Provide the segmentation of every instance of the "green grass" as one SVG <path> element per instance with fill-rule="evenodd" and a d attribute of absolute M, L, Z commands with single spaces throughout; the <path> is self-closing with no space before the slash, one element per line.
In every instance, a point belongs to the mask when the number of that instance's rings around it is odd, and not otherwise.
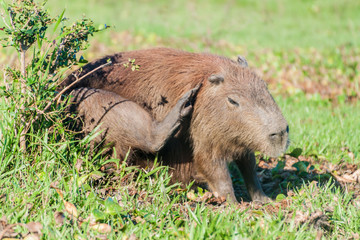
<path fill-rule="evenodd" d="M 277 97 L 277 101 L 289 123 L 291 144 L 289 150 L 300 147 L 305 155 L 317 155 L 327 159 L 334 163 L 338 163 L 342 160 L 352 163 L 359 163 L 360 159 L 360 130 L 358 126 L 360 126 L 360 108 L 359 104 L 345 104 L 333 105 L 330 101 L 321 99 L 319 95 L 314 95 L 307 97 L 301 93 L 285 98 L 281 97 Z M 347 151 L 341 150 L 346 147 L 354 153 L 355 159 L 350 158 Z"/>
<path fill-rule="evenodd" d="M 326 238 L 335 238 L 341 236 L 345 238 L 358 231 L 358 225 L 359 213 L 351 200 L 351 193 L 342 193 L 333 187 L 328 186 L 320 188 L 314 184 L 308 186 L 304 185 L 301 190 L 288 200 L 291 204 L 283 208 L 284 202 L 263 207 L 249 205 L 243 209 L 238 209 L 234 206 L 230 207 L 213 207 L 199 203 L 188 202 L 184 193 L 177 194 L 174 187 L 166 184 L 169 178 L 166 169 L 160 169 L 151 175 L 143 171 L 137 173 L 134 180 L 115 184 L 105 181 L 105 186 L 95 182 L 90 176 L 82 185 L 78 179 L 93 172 L 92 163 L 85 159 L 84 168 L 80 171 L 70 165 L 60 164 L 54 156 L 53 152 L 61 153 L 60 145 L 43 144 L 43 154 L 38 157 L 36 165 L 18 161 L 23 167 L 16 168 L 9 176 L 1 175 L 0 182 L 2 187 L 0 195 L 5 194 L 1 197 L 0 214 L 6 217 L 10 223 L 38 221 L 42 223 L 44 228 L 43 233 L 47 238 L 56 239 L 70 239 L 76 237 L 88 238 L 97 235 L 96 231 L 90 230 L 86 223 L 80 226 L 70 221 L 70 216 L 64 210 L 64 204 L 54 189 L 50 188 L 51 184 L 57 183 L 58 188 L 63 190 L 65 200 L 75 204 L 81 218 L 86 218 L 96 211 L 102 213 L 97 215 L 101 222 L 111 224 L 114 231 L 107 236 L 111 239 L 117 239 L 135 233 L 138 238 L 173 239 L 181 237 L 188 239 L 222 239 L 245 238 L 255 239 L 261 236 L 265 239 L 271 239 L 282 236 L 287 239 L 304 238 L 312 239 L 317 231 L 306 224 L 302 224 L 295 216 L 299 210 L 301 214 L 313 213 L 317 210 L 326 212 L 332 227 L 331 231 L 327 233 Z M 56 211 L 64 211 L 67 219 L 62 226 L 56 227 L 54 216 Z M 112 175 L 122 177 L 134 171 L 124 168 Z M 98 190 L 109 187 L 109 185 L 117 185 L 115 190 L 104 193 Z M 115 207 L 106 202 L 110 201 L 108 195 L 120 203 Z M 76 155 L 72 155 L 72 160 L 76 160 Z M 25 229 L 17 229 L 25 233 Z"/>
<path fill-rule="evenodd" d="M 311 239 L 321 235 L 323 239 L 343 239 L 356 238 L 360 232 L 359 192 L 356 184 L 350 184 L 342 189 L 331 180 L 323 182 L 321 173 L 317 176 L 320 183 L 303 182 L 298 189 L 292 189 L 290 185 L 288 195 L 285 199 L 280 195 L 274 203 L 262 206 L 250 203 L 229 206 L 192 201 L 187 196 L 189 189 L 180 189 L 177 184 L 171 186 L 167 169 L 162 167 L 143 170 L 125 166 L 119 159 L 109 159 L 121 167 L 110 174 L 105 174 L 103 167 L 107 160 L 97 155 L 90 158 L 91 152 L 87 145 L 90 137 L 78 142 L 71 136 L 64 135 L 59 142 L 53 128 L 45 129 L 34 135 L 30 154 L 21 153 L 14 127 L 16 115 L 16 105 L 7 110 L 8 106 L 2 97 L 0 101 L 0 219 L 7 218 L 7 224 L 41 222 L 43 239 L 94 239 L 103 235 L 110 239 L 129 239 L 133 234 L 140 239 Z M 66 7 L 66 15 L 74 21 L 84 13 L 98 24 L 109 24 L 115 27 L 96 36 L 85 56 L 90 60 L 111 52 L 164 45 L 194 51 L 207 51 L 231 57 L 242 54 L 247 57 L 251 66 L 256 68 L 270 84 L 270 89 L 289 123 L 291 143 L 288 153 L 299 147 L 305 157 L 312 157 L 316 163 L 327 161 L 336 164 L 344 162 L 360 165 L 360 110 L 359 99 L 349 104 L 347 97 L 356 95 L 359 91 L 359 79 L 360 1 L 291 1 L 271 0 L 258 2 L 250 1 L 129 1 L 101 0 L 74 1 L 65 0 L 60 2 L 49 0 L 51 13 L 59 13 Z M 91 229 L 88 218 L 112 226 L 112 231 L 107 234 Z M 64 206 L 73 203 L 80 217 L 74 220 Z M 303 172 L 293 172 L 291 181 L 286 179 L 282 183 L 303 181 Z M 15 230 L 24 236 L 29 232 L 24 225 L 16 225 Z M 55 215 L 64 212 L 64 224 L 57 225 Z M 8 54 L 0 54 L 0 63 L 11 61 Z M 279 170 L 271 172 L 274 180 L 278 179 Z M 63 197 L 51 186 L 55 186 L 63 193 Z M 275 182 L 282 193 L 285 188 Z M 0 233 L 5 223 L 0 220 Z M 244 183 L 241 179 L 233 179 L 238 183 Z M 329 170 L 335 175 L 339 170 Z M 322 169 L 327 177 L 331 176 Z M 77 163 L 83 161 L 80 168 Z"/>
<path fill-rule="evenodd" d="M 12 143 L 16 137 L 12 129 L 3 129 L 12 125 L 11 115 L 3 111 L 0 127 L 2 135 L 0 145 L 0 216 L 5 216 L 9 223 L 19 223 L 40 222 L 43 227 L 42 233 L 46 238 L 53 239 L 91 238 L 101 234 L 91 228 L 87 222 L 80 223 L 90 216 L 99 222 L 111 225 L 112 231 L 106 235 L 110 239 L 117 239 L 134 234 L 141 239 L 149 238 L 154 239 L 232 239 L 237 238 L 262 239 L 273 239 L 277 237 L 284 239 L 313 239 L 319 231 L 327 239 L 348 238 L 359 232 L 359 223 L 358 198 L 353 199 L 353 191 L 343 191 L 331 185 L 331 181 L 324 185 L 310 184 L 306 182 L 291 196 L 280 202 L 264 206 L 245 204 L 237 206 L 222 206 L 192 202 L 186 196 L 187 190 L 178 191 L 177 185 L 169 186 L 167 169 L 162 168 L 143 170 L 138 170 L 121 165 L 120 169 L 109 175 L 99 172 L 100 168 L 106 161 L 97 156 L 89 160 L 89 149 L 82 146 L 90 139 L 82 140 L 83 144 L 69 141 L 57 142 L 49 141 L 47 132 L 36 140 L 38 148 L 30 158 L 24 159 L 17 146 Z M 343 158 L 351 162 L 340 148 L 346 146 L 356 154 L 355 162 L 359 162 L 358 128 L 360 111 L 357 105 L 341 104 L 335 107 L 327 101 L 312 98 L 308 99 L 302 93 L 286 98 L 277 97 L 278 102 L 289 122 L 292 142 L 290 149 L 301 148 L 306 156 L 310 154 L 321 155 L 336 163 Z M 65 210 L 64 201 L 75 204 L 80 217 L 74 223 L 70 214 Z M 55 223 L 55 212 L 63 212 L 65 217 L 64 225 L 59 226 Z M 63 200 L 51 185 L 55 185 L 65 194 Z M 28 231 L 19 225 L 15 230 L 26 235 Z M 82 167 L 75 167 L 80 158 L 83 162 Z M 323 218 L 311 218 L 320 212 Z M 351 112 L 351 116 L 343 115 Z"/>
<path fill-rule="evenodd" d="M 247 0 L 237 1 L 214 0 L 208 1 L 203 0 L 197 1 L 166 1 L 162 0 L 152 1 L 143 0 L 137 1 L 117 1 L 113 0 L 103 1 L 87 0 L 83 1 L 65 0 L 60 3 L 56 1 L 49 1 L 50 11 L 59 12 L 66 6 L 68 17 L 79 18 L 83 13 L 91 17 L 99 24 L 106 24 L 114 26 L 112 30 L 117 32 L 128 31 L 134 34 L 153 39 L 157 36 L 164 38 L 184 38 L 190 41 L 182 48 L 193 48 L 192 46 L 200 45 L 207 41 L 224 40 L 238 46 L 249 49 L 256 48 L 266 48 L 279 49 L 299 47 L 315 47 L 324 49 L 346 44 L 352 44 L 359 47 L 360 37 L 360 20 L 358 16 L 360 12 L 360 2 L 355 0 L 338 1 L 334 0 L 302 1 L 271 0 L 263 1 L 251 1 Z M 106 34 L 100 37 L 103 42 L 110 43 L 110 35 Z M 120 44 L 118 50 L 123 49 Z"/>
<path fill-rule="evenodd" d="M 59 163 L 52 154 L 59 146 L 44 145 L 43 159 L 37 159 L 37 164 L 30 164 L 25 161 L 22 169 L 17 169 L 8 176 L 0 177 L 0 183 L 2 187 L 0 191 L 0 215 L 7 218 L 9 223 L 19 223 L 40 222 L 43 226 L 42 232 L 46 239 L 90 239 L 100 234 L 91 228 L 84 220 L 90 216 L 98 221 L 112 226 L 112 231 L 106 236 L 110 239 L 121 239 L 134 233 L 139 239 L 244 239 L 272 239 L 276 238 L 285 239 L 313 239 L 319 231 L 324 234 L 324 239 L 335 239 L 342 238 L 347 239 L 359 231 L 359 221 L 358 200 L 353 201 L 351 192 L 342 192 L 330 184 L 320 187 L 315 184 L 305 184 L 290 197 L 282 201 L 264 206 L 245 204 L 238 206 L 214 206 L 202 203 L 191 202 L 186 197 L 184 192 L 176 192 L 176 186 L 167 185 L 168 180 L 167 169 L 159 169 L 152 174 L 144 171 L 140 171 L 122 168 L 110 177 L 123 177 L 133 173 L 138 174 L 129 181 L 123 181 L 111 182 L 109 177 L 102 185 L 95 181 L 95 177 L 90 177 L 85 181 L 77 181 L 82 177 L 90 174 L 92 162 L 85 162 L 81 171 L 72 166 Z M 55 183 L 63 191 L 65 201 L 75 204 L 79 216 L 78 221 L 73 221 L 70 214 L 66 212 L 64 204 L 56 191 L 49 186 Z M 64 212 L 65 222 L 58 227 L 55 220 L 56 211 Z M 315 219 L 313 223 L 308 220 L 319 211 L 323 213 L 322 220 Z M 24 227 L 17 226 L 16 231 L 26 235 L 27 231 Z M 104 193 L 99 189 L 108 189 Z M 84 221 L 80 226 L 79 221 Z"/>

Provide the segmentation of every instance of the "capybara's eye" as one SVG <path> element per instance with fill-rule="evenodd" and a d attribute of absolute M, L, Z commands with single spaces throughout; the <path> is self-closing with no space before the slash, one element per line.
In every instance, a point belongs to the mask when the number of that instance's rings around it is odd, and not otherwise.
<path fill-rule="evenodd" d="M 232 105 L 239 106 L 238 102 L 237 102 L 232 99 L 228 97 L 228 100 Z"/>

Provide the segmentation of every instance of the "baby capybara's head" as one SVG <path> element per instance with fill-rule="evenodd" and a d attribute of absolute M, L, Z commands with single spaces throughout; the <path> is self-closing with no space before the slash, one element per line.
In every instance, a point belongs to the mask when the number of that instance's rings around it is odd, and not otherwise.
<path fill-rule="evenodd" d="M 246 151 L 259 151 L 271 157 L 277 157 L 287 149 L 289 141 L 288 139 L 289 127 L 278 106 L 269 92 L 266 84 L 261 78 L 248 68 L 247 68 L 233 62 L 225 64 L 219 63 L 220 67 L 216 72 L 207 77 L 195 103 L 191 128 L 191 133 L 195 151 L 207 151 L 214 155 L 230 158 L 235 154 L 240 154 Z"/>

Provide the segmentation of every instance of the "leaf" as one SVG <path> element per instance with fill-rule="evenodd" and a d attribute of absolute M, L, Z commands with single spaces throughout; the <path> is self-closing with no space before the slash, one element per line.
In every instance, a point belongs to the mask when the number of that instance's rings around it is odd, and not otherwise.
<path fill-rule="evenodd" d="M 284 169 L 285 165 L 285 161 L 279 161 L 276 166 L 276 167 L 271 170 L 271 171 L 273 175 L 278 173 Z"/>
<path fill-rule="evenodd" d="M 101 233 L 110 233 L 112 229 L 110 225 L 103 223 L 100 223 L 90 226 L 91 229 L 97 231 Z"/>
<path fill-rule="evenodd" d="M 294 163 L 292 166 L 296 168 L 299 173 L 307 172 L 307 165 L 309 164 L 308 162 L 301 161 Z"/>
<path fill-rule="evenodd" d="M 84 175 L 80 176 L 77 180 L 77 184 L 78 186 L 82 186 L 86 181 L 88 179 L 89 175 Z"/>
<path fill-rule="evenodd" d="M 193 201 L 196 201 L 197 199 L 197 198 L 194 192 L 192 191 L 191 191 L 187 193 L 187 198 Z"/>
<path fill-rule="evenodd" d="M 84 184 L 81 186 L 84 191 L 91 191 L 92 189 L 89 184 L 85 183 L 87 184 Z"/>
<path fill-rule="evenodd" d="M 213 195 L 211 192 L 205 192 L 203 196 L 201 197 L 201 201 L 206 201 L 214 196 Z"/>
<path fill-rule="evenodd" d="M 60 15 L 58 19 L 55 24 L 53 32 L 54 33 L 57 29 L 60 23 L 62 22 L 64 13 L 65 13 L 65 8 Z"/>
<path fill-rule="evenodd" d="M 57 193 L 59 194 L 60 198 L 64 200 L 62 191 L 60 189 L 56 187 L 55 183 L 51 183 L 50 187 L 56 190 Z"/>
<path fill-rule="evenodd" d="M 134 233 L 132 234 L 128 237 L 127 235 L 123 236 L 122 240 L 137 240 L 137 238 L 135 234 Z"/>
<path fill-rule="evenodd" d="M 2 10 L 5 11 L 5 12 L 8 16 L 8 8 L 7 3 L 3 0 L 1 0 Z"/>
<path fill-rule="evenodd" d="M 40 240 L 40 236 L 39 236 L 36 234 L 30 234 L 26 236 L 23 240 Z"/>
<path fill-rule="evenodd" d="M 75 169 L 79 172 L 81 169 L 82 165 L 84 161 L 83 160 L 79 158 L 79 160 L 78 158 L 75 165 Z"/>
<path fill-rule="evenodd" d="M 105 176 L 105 174 L 99 171 L 94 171 L 92 172 L 88 175 L 96 180 L 100 178 Z"/>
<path fill-rule="evenodd" d="M 291 156 L 297 158 L 301 155 L 302 151 L 302 149 L 300 148 L 296 148 L 290 153 L 288 154 Z"/>
<path fill-rule="evenodd" d="M 101 210 L 96 209 L 95 208 L 92 212 L 93 215 L 96 220 L 104 220 L 106 219 L 106 215 L 105 213 L 100 211 Z"/>
<path fill-rule="evenodd" d="M 252 213 L 257 215 L 262 216 L 264 215 L 264 212 L 260 210 L 252 210 Z"/>
<path fill-rule="evenodd" d="M 105 200 L 104 204 L 105 208 L 105 212 L 112 215 L 120 214 L 122 211 L 123 210 L 121 206 L 111 198 L 109 197 Z"/>
<path fill-rule="evenodd" d="M 134 220 L 138 223 L 145 224 L 146 222 L 146 220 L 140 216 L 137 216 L 137 218 L 136 216 Z"/>
<path fill-rule="evenodd" d="M 54 213 L 54 215 L 56 226 L 58 226 L 58 227 L 63 225 L 65 218 L 65 216 L 63 212 L 58 212 L 58 211 Z"/>
<path fill-rule="evenodd" d="M 78 217 L 78 213 L 76 208 L 75 205 L 69 202 L 65 201 L 63 201 L 64 203 L 65 208 L 66 212 L 70 214 L 71 215 L 76 218 Z"/>
<path fill-rule="evenodd" d="M 32 233 L 36 233 L 40 234 L 42 229 L 43 229 L 43 227 L 41 223 L 39 222 L 30 222 L 24 225 L 28 230 L 28 231 Z"/>
<path fill-rule="evenodd" d="M 304 223 L 309 220 L 309 214 L 307 210 L 307 212 L 303 212 L 299 210 L 297 210 L 295 214 L 295 225 L 297 225 L 297 226 Z"/>
<path fill-rule="evenodd" d="M 193 212 L 188 204 L 185 205 L 190 216 L 193 218 L 196 223 L 197 224 L 201 225 L 201 224 L 198 218 L 194 212 Z"/>
<path fill-rule="evenodd" d="M 96 235 L 95 238 L 97 240 L 108 240 L 108 237 L 105 235 Z"/>
<path fill-rule="evenodd" d="M 88 63 L 88 60 L 84 59 L 85 58 L 80 58 L 79 61 L 79 63 L 86 64 L 84 63 Z"/>
<path fill-rule="evenodd" d="M 287 197 L 283 194 L 278 194 L 276 198 L 276 201 L 281 201 Z"/>
<path fill-rule="evenodd" d="M 98 27 L 99 32 L 100 31 L 103 30 L 107 28 L 107 25 L 105 24 L 100 24 Z"/>
<path fill-rule="evenodd" d="M 10 225 L 1 226 L 0 224 L 1 228 L 0 235 L 0 239 L 4 239 L 4 237 L 13 238 L 11 237 L 15 237 L 19 234 L 18 233 L 14 231 L 14 227 L 18 224 L 8 224 Z"/>

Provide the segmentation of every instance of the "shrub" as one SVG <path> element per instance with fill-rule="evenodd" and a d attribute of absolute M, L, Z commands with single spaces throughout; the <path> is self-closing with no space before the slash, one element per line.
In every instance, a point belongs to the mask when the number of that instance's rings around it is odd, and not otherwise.
<path fill-rule="evenodd" d="M 45 143 L 57 144 L 60 139 L 72 142 L 73 134 L 64 128 L 65 110 L 68 100 L 59 101 L 61 94 L 56 92 L 57 85 L 63 80 L 66 71 L 74 65 L 80 65 L 86 61 L 77 55 L 88 47 L 88 39 L 95 33 L 107 28 L 106 24 L 102 29 L 94 28 L 94 23 L 89 19 L 85 18 L 76 21 L 72 24 L 67 25 L 67 20 L 64 16 L 64 11 L 57 17 L 52 17 L 44 7 L 46 2 L 40 4 L 32 0 L 15 1 L 9 4 L 2 2 L 3 12 L 2 16 L 4 25 L 1 29 L 4 33 L 1 42 L 4 47 L 12 47 L 18 52 L 19 67 L 10 66 L 4 69 L 4 84 L 0 90 L 2 118 L 3 122 L 0 127 L 1 166 L 0 176 L 10 162 L 6 160 L 8 164 L 4 164 L 6 156 L 13 155 L 24 157 L 36 158 L 34 155 L 40 154 Z"/>

